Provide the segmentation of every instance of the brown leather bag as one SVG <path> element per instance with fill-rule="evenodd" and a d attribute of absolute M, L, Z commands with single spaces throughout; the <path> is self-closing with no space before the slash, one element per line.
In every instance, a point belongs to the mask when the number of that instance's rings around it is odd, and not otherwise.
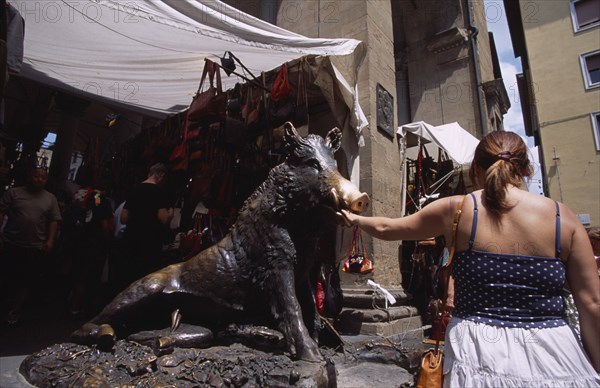
<path fill-rule="evenodd" d="M 426 350 L 423 355 L 418 379 L 417 388 L 424 388 L 441 387 L 443 379 L 443 353 L 441 348 L 436 345 L 435 349 Z"/>
<path fill-rule="evenodd" d="M 435 299 L 430 302 L 428 307 L 432 322 L 432 332 L 429 338 L 436 341 L 444 341 L 445 337 L 446 329 L 450 321 L 451 317 L 451 312 L 440 299 Z"/>
<path fill-rule="evenodd" d="M 198 90 L 191 103 L 188 112 L 188 119 L 194 121 L 206 121 L 217 120 L 225 116 L 227 104 L 227 93 L 223 92 L 220 72 L 220 68 L 212 61 L 205 59 L 205 64 Z M 209 85 L 208 89 L 201 91 L 207 76 L 209 80 Z"/>

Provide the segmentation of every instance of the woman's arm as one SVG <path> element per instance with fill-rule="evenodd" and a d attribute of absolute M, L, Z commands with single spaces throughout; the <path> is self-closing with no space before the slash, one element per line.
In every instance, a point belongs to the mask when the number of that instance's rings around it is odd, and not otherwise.
<path fill-rule="evenodd" d="M 419 240 L 444 235 L 449 237 L 454 214 L 462 196 L 454 196 L 437 200 L 431 203 L 416 213 L 403 218 L 371 217 L 357 215 L 344 210 L 340 211 L 348 224 L 358 226 L 367 233 L 372 236 L 384 240 Z"/>
<path fill-rule="evenodd" d="M 569 256 L 567 260 L 567 279 L 571 289 L 579 315 L 582 342 L 585 350 L 596 371 L 600 372 L 600 347 L 598 343 L 600 336 L 600 282 L 590 242 L 586 232 L 582 225 L 575 219 L 575 230 L 572 237 Z M 564 211 L 563 218 L 575 218 L 574 214 L 570 211 Z"/>

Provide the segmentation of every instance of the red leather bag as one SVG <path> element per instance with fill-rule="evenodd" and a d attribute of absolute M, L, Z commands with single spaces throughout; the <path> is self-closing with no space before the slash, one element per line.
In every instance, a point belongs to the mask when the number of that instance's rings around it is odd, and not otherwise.
<path fill-rule="evenodd" d="M 317 281 L 316 285 L 315 296 L 315 301 L 317 310 L 320 315 L 324 315 L 325 313 L 325 293 L 322 281 Z"/>
<path fill-rule="evenodd" d="M 189 258 L 193 256 L 202 251 L 203 247 L 203 237 L 204 233 L 201 214 L 195 214 L 194 219 L 194 224 L 193 228 L 183 235 L 180 240 L 180 246 L 179 248 L 185 259 Z"/>
<path fill-rule="evenodd" d="M 373 263 L 367 256 L 362 236 L 362 231 L 358 226 L 354 226 L 353 236 L 348 254 L 348 257 L 344 262 L 342 270 L 344 272 L 364 274 L 370 273 L 374 271 Z"/>
<path fill-rule="evenodd" d="M 227 93 L 223 92 L 220 72 L 220 68 L 212 61 L 205 59 L 205 64 L 198 90 L 191 103 L 188 110 L 188 116 L 191 121 L 204 121 L 217 120 L 225 116 L 227 104 Z M 202 91 L 204 82 L 208 75 L 209 85 L 207 89 Z"/>
<path fill-rule="evenodd" d="M 242 117 L 244 118 L 246 126 L 249 127 L 253 125 L 258 124 L 260 120 L 261 111 L 261 107 L 263 104 L 262 95 L 259 91 L 255 91 L 253 86 L 248 86 L 244 104 L 242 107 Z"/>
<path fill-rule="evenodd" d="M 287 97 L 290 93 L 292 89 L 288 79 L 288 69 L 286 64 L 284 63 L 277 74 L 271 91 L 270 97 L 271 101 L 276 102 L 281 100 Z"/>
<path fill-rule="evenodd" d="M 451 315 L 450 311 L 444 304 L 440 299 L 435 299 L 430 302 L 428 307 L 431 320 L 432 320 L 432 331 L 430 339 L 438 341 L 444 341 L 445 337 L 446 329 L 451 319 Z"/>

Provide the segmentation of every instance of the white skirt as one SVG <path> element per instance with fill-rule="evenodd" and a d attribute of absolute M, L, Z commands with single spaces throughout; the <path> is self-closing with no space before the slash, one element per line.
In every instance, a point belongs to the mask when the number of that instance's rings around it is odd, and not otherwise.
<path fill-rule="evenodd" d="M 596 373 L 583 349 L 581 343 L 575 336 L 571 328 L 566 325 L 557 327 L 541 329 L 507 328 L 494 326 L 454 317 L 447 328 L 444 349 L 444 387 L 492 387 L 496 388 L 505 387 L 526 388 L 535 387 L 600 387 L 600 375 Z"/>

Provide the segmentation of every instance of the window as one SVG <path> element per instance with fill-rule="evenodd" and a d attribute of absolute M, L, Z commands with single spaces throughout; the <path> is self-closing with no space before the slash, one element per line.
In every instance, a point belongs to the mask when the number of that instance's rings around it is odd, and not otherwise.
<path fill-rule="evenodd" d="M 586 89 L 600 86 L 600 50 L 593 52 L 582 54 L 580 57 L 583 75 L 584 80 Z"/>
<path fill-rule="evenodd" d="M 600 0 L 571 0 L 570 3 L 571 13 L 575 32 L 600 25 Z"/>
<path fill-rule="evenodd" d="M 592 126 L 595 143 L 596 151 L 600 151 L 600 112 L 596 112 L 591 114 Z"/>

